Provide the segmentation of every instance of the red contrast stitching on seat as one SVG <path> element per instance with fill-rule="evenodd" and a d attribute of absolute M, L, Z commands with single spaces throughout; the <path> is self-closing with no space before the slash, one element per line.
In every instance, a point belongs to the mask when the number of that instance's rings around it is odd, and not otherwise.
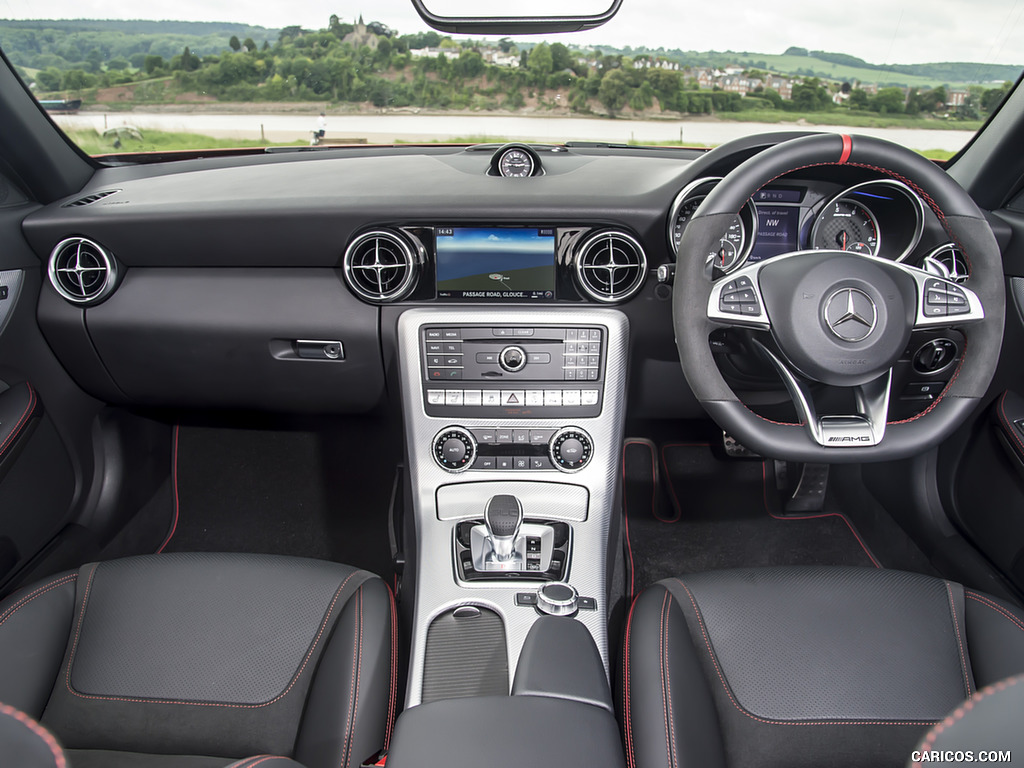
<path fill-rule="evenodd" d="M 666 749 L 669 760 L 669 768 L 673 768 L 673 755 L 671 745 L 669 730 L 669 706 L 666 691 L 665 668 L 665 650 L 664 646 L 665 626 L 665 612 L 669 594 L 666 589 L 660 614 L 659 639 L 659 651 L 660 677 L 662 693 L 666 743 Z"/>
<path fill-rule="evenodd" d="M 179 425 L 175 424 L 173 432 L 172 463 L 172 484 L 174 508 L 174 514 L 171 528 L 165 539 L 157 551 L 158 554 L 162 552 L 173 537 L 176 531 L 176 527 L 179 519 L 179 512 L 180 508 L 178 486 L 178 463 L 179 441 Z"/>
<path fill-rule="evenodd" d="M 842 153 L 838 162 L 839 165 L 843 165 L 847 163 L 852 153 L 852 139 L 850 135 L 843 134 L 841 137 L 843 146 Z"/>
<path fill-rule="evenodd" d="M 980 603 L 1002 615 L 1022 631 L 1024 631 L 1024 622 L 1020 619 L 982 594 L 965 590 L 966 597 Z"/>
<path fill-rule="evenodd" d="M 26 381 L 29 392 L 29 400 L 24 411 L 8 437 L 0 445 L 0 456 L 11 445 L 21 432 L 27 423 L 29 418 L 34 411 L 37 403 L 37 397 L 34 388 Z"/>
<path fill-rule="evenodd" d="M 149 699 L 85 694 L 74 690 L 71 684 L 71 671 L 81 632 L 82 625 L 92 582 L 98 566 L 93 565 L 86 584 L 82 607 L 78 620 L 65 676 L 66 689 L 73 695 L 83 699 L 151 704 L 168 704 L 192 706 L 234 708 L 241 709 L 254 709 L 266 707 L 278 701 L 287 695 L 301 676 L 318 644 L 331 618 L 337 601 L 347 583 L 358 571 L 352 573 L 345 579 L 336 591 L 312 644 L 297 671 L 283 692 L 268 701 L 255 704 L 242 704 L 175 700 L 167 699 Z"/>
<path fill-rule="evenodd" d="M 353 667 L 355 671 L 350 691 L 349 710 L 349 721 L 346 733 L 344 758 L 341 767 L 345 768 L 349 766 L 354 737 L 354 732 L 358 702 L 359 683 L 361 670 L 363 625 L 362 596 L 362 585 L 356 592 L 357 607 L 358 611 L 356 627 L 357 641 L 354 645 Z"/>
<path fill-rule="evenodd" d="M 39 587 L 34 590 L 20 599 L 2 614 L 0 614 L 0 625 L 7 621 L 13 614 L 38 597 L 64 584 L 77 581 L 77 574 L 68 574 L 53 581 Z"/>
<path fill-rule="evenodd" d="M 398 643 L 396 602 L 390 587 L 385 584 L 388 589 L 391 631 L 391 641 L 388 715 L 384 743 L 385 752 L 389 747 L 390 740 L 395 719 L 395 711 L 397 699 Z"/>
<path fill-rule="evenodd" d="M 990 696 L 995 693 L 1005 690 L 1021 682 L 1024 676 L 1017 676 L 992 684 L 980 690 L 972 697 L 961 705 L 948 716 L 932 728 L 922 742 L 918 751 L 923 752 L 931 751 L 939 735 L 962 719 L 979 701 Z M 919 760 L 912 763 L 912 768 L 919 768 L 923 765 Z"/>
<path fill-rule="evenodd" d="M 762 718 L 749 712 L 738 703 L 728 685 L 712 648 L 703 619 L 692 594 L 687 586 L 679 578 L 673 579 L 685 590 L 693 607 L 708 653 L 716 673 L 727 696 L 734 707 L 743 714 L 756 721 L 766 724 L 792 726 L 865 725 L 899 726 L 906 725 L 932 725 L 937 721 L 871 720 L 834 720 L 826 721 L 814 720 L 792 721 L 777 720 Z"/>
<path fill-rule="evenodd" d="M 629 661 L 631 634 L 631 626 L 637 599 L 633 599 L 628 616 L 624 643 L 623 666 L 624 712 L 625 737 L 628 763 L 629 768 L 636 768 L 631 723 L 630 678 L 629 671 Z"/>
<path fill-rule="evenodd" d="M 30 729 L 33 733 L 43 740 L 51 752 L 56 768 L 66 768 L 67 764 L 62 750 L 55 738 L 47 729 L 23 712 L 5 704 L 0 704 L 0 714 L 6 715 L 20 722 Z"/>
<path fill-rule="evenodd" d="M 671 609 L 672 597 L 670 591 L 666 590 L 667 602 L 662 622 L 664 637 L 664 652 L 663 671 L 667 702 L 666 719 L 671 737 L 671 744 L 669 754 L 670 768 L 677 766 L 677 750 L 673 716 L 674 710 L 672 703 L 670 673 L 668 639 L 668 618 Z"/>
<path fill-rule="evenodd" d="M 866 555 L 877 569 L 883 567 L 873 555 L 850 520 L 842 513 L 823 513 L 819 514 L 783 516 L 773 514 L 769 508 L 767 495 L 766 462 L 762 462 L 762 475 L 763 501 L 767 514 L 775 520 L 788 521 L 810 520 L 831 517 L 838 517 L 844 522 Z"/>
<path fill-rule="evenodd" d="M 957 638 L 961 664 L 967 696 L 971 697 L 972 689 L 967 670 L 966 659 L 955 606 L 952 588 L 948 580 L 945 584 L 947 591 L 951 613 Z"/>
<path fill-rule="evenodd" d="M 247 758 L 242 761 L 227 767 L 228 768 L 253 768 L 265 762 L 273 760 L 289 760 L 289 758 L 283 756 L 269 755 L 259 755 Z"/>

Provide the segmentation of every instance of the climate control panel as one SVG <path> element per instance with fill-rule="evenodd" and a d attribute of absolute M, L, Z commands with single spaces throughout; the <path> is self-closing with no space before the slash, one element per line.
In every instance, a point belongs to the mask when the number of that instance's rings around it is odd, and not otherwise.
<path fill-rule="evenodd" d="M 571 425 L 560 429 L 522 429 L 502 427 L 469 429 L 459 426 L 450 426 L 438 432 L 433 441 L 431 452 L 437 464 L 445 470 L 455 473 L 471 470 L 502 471 L 533 471 L 556 470 L 564 472 L 575 472 L 584 468 L 590 461 L 594 452 L 593 442 L 587 431 Z"/>

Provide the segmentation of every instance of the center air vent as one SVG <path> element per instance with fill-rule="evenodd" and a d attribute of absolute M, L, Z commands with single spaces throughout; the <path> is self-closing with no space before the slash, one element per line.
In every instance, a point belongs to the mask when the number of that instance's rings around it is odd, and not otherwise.
<path fill-rule="evenodd" d="M 48 267 L 49 280 L 57 292 L 67 301 L 81 305 L 98 303 L 110 295 L 116 285 L 117 275 L 116 261 L 106 249 L 91 240 L 76 237 L 63 240 L 51 252 Z"/>
<path fill-rule="evenodd" d="M 620 231 L 604 231 L 592 235 L 585 239 L 580 247 L 575 261 L 577 280 L 582 290 L 594 300 L 607 303 L 619 301 L 632 297 L 642 286 L 647 274 L 647 260 L 642 247 L 636 239 Z"/>
<path fill-rule="evenodd" d="M 347 283 L 354 292 L 361 297 L 373 301 L 395 301 L 407 295 L 415 283 L 416 273 L 416 263 L 413 251 L 406 241 L 395 232 L 381 230 L 366 233 L 356 238 L 347 248 L 344 258 L 344 272 Z"/>

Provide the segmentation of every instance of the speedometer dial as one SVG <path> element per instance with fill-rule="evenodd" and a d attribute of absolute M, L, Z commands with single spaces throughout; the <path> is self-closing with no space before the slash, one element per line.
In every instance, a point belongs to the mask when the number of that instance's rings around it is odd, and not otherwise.
<path fill-rule="evenodd" d="M 740 215 L 736 215 L 721 238 L 715 250 L 708 254 L 708 261 L 713 262 L 715 267 L 723 272 L 727 272 L 737 267 L 742 261 L 746 253 L 746 228 Z M 677 251 L 682 238 L 683 232 L 696 210 L 707 195 L 698 195 L 693 197 L 688 197 L 679 205 L 672 223 L 671 233 L 673 249 Z"/>
<path fill-rule="evenodd" d="M 829 205 L 818 215 L 813 229 L 811 241 L 814 249 L 840 250 L 869 255 L 877 255 L 879 251 L 880 234 L 876 219 L 869 209 L 861 203 L 848 198 L 840 198 Z"/>

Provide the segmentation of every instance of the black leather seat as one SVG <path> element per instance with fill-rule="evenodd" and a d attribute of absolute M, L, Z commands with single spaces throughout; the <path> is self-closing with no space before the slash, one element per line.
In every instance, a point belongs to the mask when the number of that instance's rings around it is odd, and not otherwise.
<path fill-rule="evenodd" d="M 0 604 L 0 700 L 39 721 L 62 743 L 72 767 L 219 768 L 254 755 L 285 756 L 308 768 L 356 766 L 387 744 L 396 702 L 395 611 L 389 588 L 374 575 L 335 563 L 264 555 L 224 554 L 171 554 L 140 557 L 88 565 L 16 593 Z M 285 764 L 262 759 L 261 765 Z"/>
<path fill-rule="evenodd" d="M 665 580 L 644 591 L 633 604 L 627 622 L 622 673 L 622 718 L 629 765 L 644 768 L 699 766 L 903 766 L 926 731 L 979 688 L 1024 671 L 1024 613 L 1008 603 L 940 579 L 896 571 L 851 568 L 793 567 L 712 572 Z"/>

